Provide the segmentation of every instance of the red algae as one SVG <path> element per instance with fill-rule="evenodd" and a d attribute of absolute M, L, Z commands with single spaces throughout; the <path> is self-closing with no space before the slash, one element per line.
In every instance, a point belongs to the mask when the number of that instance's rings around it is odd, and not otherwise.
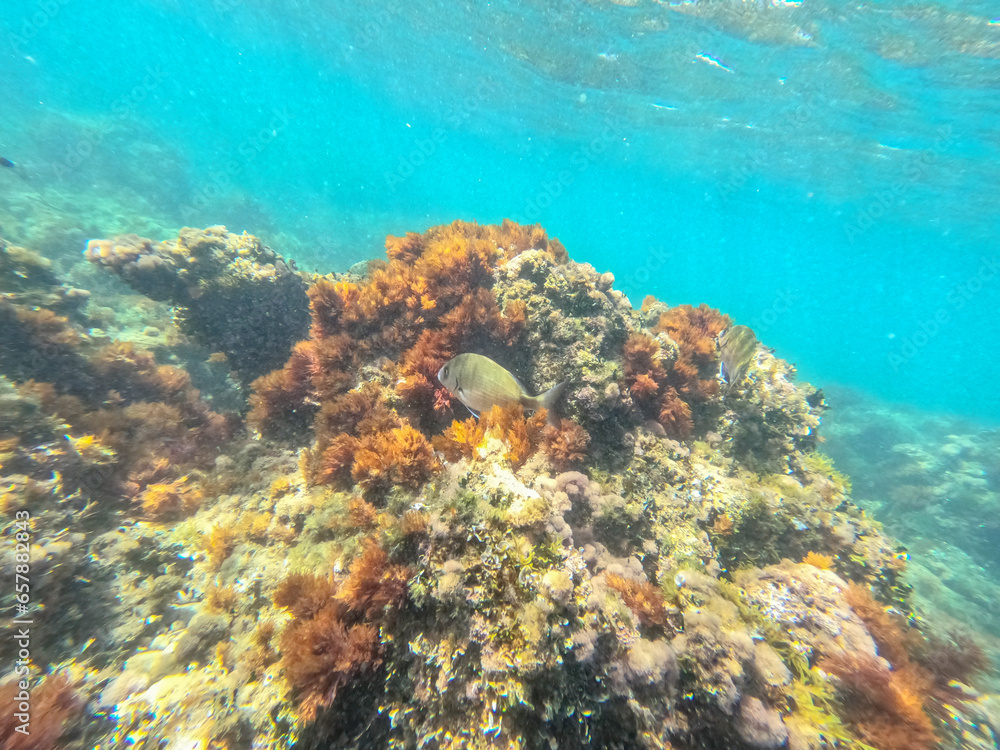
<path fill-rule="evenodd" d="M 259 378 L 254 384 L 249 422 L 267 436 L 288 438 L 313 427 L 317 456 L 310 460 L 313 482 L 343 481 L 349 464 L 351 478 L 368 491 L 383 490 L 394 484 L 416 489 L 431 476 L 438 466 L 429 440 L 448 424 L 441 419 L 449 413 L 454 402 L 435 376 L 444 363 L 460 352 L 482 347 L 507 348 L 514 345 L 527 323 L 525 302 L 511 299 L 502 311 L 492 290 L 494 268 L 526 250 L 540 248 L 562 259 L 566 251 L 537 227 L 521 227 L 509 221 L 496 228 L 457 222 L 425 232 L 386 239 L 388 263 L 372 264 L 368 278 L 360 282 L 319 279 L 308 291 L 311 320 L 310 339 L 296 345 L 285 368 Z M 360 365 L 378 357 L 390 359 L 386 369 L 394 374 L 393 387 L 369 385 L 352 391 Z M 526 426 L 512 424 L 504 429 L 510 436 L 513 461 L 520 465 L 536 447 Z M 449 449 L 469 455 L 471 446 Z M 582 443 L 577 434 L 574 451 Z"/>
<path fill-rule="evenodd" d="M 375 540 L 368 539 L 346 578 L 340 584 L 332 578 L 306 573 L 293 573 L 280 584 L 274 594 L 275 605 L 289 609 L 295 618 L 286 627 L 280 638 L 281 665 L 286 677 L 297 693 L 301 716 L 306 720 L 313 718 L 318 709 L 329 705 L 336 699 L 338 692 L 354 679 L 378 666 L 386 650 L 379 637 L 380 625 L 389 619 L 405 599 L 411 571 L 407 567 L 390 564 L 387 554 Z"/>

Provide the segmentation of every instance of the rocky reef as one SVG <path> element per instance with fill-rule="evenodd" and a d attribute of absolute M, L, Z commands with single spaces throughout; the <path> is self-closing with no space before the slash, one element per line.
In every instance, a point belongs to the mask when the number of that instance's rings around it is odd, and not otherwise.
<path fill-rule="evenodd" d="M 708 306 L 667 306 L 651 297 L 637 310 L 614 286 L 613 276 L 576 262 L 538 226 L 454 223 L 386 241 L 387 258 L 368 263 L 363 274 L 331 274 L 306 281 L 255 239 L 214 228 L 158 244 L 136 238 L 92 243 L 87 253 L 150 295 L 188 308 L 179 324 L 224 352 L 252 387 L 246 424 L 212 411 L 180 370 L 121 342 L 95 346 L 65 316 L 18 323 L 19 351 L 51 350 L 53 366 L 38 369 L 19 357 L 0 358 L 0 410 L 5 515 L 30 506 L 40 555 L 36 588 L 74 602 L 83 578 L 101 590 L 81 612 L 102 634 L 86 646 L 85 628 L 50 625 L 37 634 L 65 745 L 260 748 L 878 748 L 961 747 L 974 730 L 984 748 L 997 727 L 994 699 L 970 686 L 989 665 L 975 641 L 935 634 L 915 608 L 905 577 L 908 555 L 851 501 L 850 484 L 816 448 L 825 405 L 821 391 L 795 381 L 793 368 L 761 346 L 740 381 L 720 387 L 717 335 L 733 322 Z M 487 355 L 517 375 L 532 394 L 569 381 L 555 414 L 527 413 L 515 403 L 472 417 L 435 378 L 442 364 L 463 351 Z M 230 304 L 237 289 L 259 300 L 284 287 L 303 293 L 281 301 L 281 315 L 258 341 Z M 103 479 L 92 486 L 76 478 L 96 463 Z M 42 534 L 71 524 L 74 536 Z M 247 347 L 235 361 L 231 343 Z"/>
<path fill-rule="evenodd" d="M 310 277 L 295 270 L 294 266 L 252 236 L 230 234 L 222 227 L 210 227 L 204 230 L 183 229 L 175 240 L 156 242 L 130 234 L 113 239 L 89 241 L 85 255 L 88 260 L 114 272 L 136 290 L 156 300 L 166 301 L 173 305 L 179 328 L 213 351 L 226 356 L 233 370 L 246 382 L 282 364 L 288 355 L 291 344 L 306 334 L 308 319 L 305 291 Z"/>

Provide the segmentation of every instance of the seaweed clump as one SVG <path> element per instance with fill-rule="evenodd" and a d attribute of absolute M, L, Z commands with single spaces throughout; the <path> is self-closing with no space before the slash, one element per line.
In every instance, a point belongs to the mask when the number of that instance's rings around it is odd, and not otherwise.
<path fill-rule="evenodd" d="M 718 361 L 716 338 L 731 322 L 728 317 L 703 304 L 697 307 L 683 305 L 664 311 L 650 333 L 635 333 L 630 336 L 624 347 L 625 384 L 639 408 L 646 417 L 659 423 L 670 437 L 684 439 L 693 435 L 697 427 L 704 429 L 707 417 L 704 406 L 719 394 L 719 383 L 715 373 Z M 670 338 L 663 340 L 656 334 L 664 334 Z M 669 357 L 664 350 L 665 344 L 669 349 Z"/>
<path fill-rule="evenodd" d="M 561 245 L 538 230 L 507 222 L 497 227 L 458 222 L 386 241 L 388 263 L 375 264 L 364 281 L 321 278 L 308 290 L 311 317 L 310 338 L 296 345 L 286 366 L 255 381 L 249 420 L 266 436 L 295 437 L 312 427 L 316 438 L 307 469 L 312 481 L 322 483 L 351 479 L 371 493 L 397 484 L 415 489 L 432 474 L 437 464 L 430 451 L 430 439 L 442 432 L 452 411 L 452 396 L 437 382 L 436 373 L 446 361 L 462 351 L 483 350 L 501 360 L 516 342 L 525 324 L 525 305 L 513 300 L 501 307 L 493 290 L 495 267 L 527 249 L 538 248 L 555 259 L 566 258 Z M 579 435 L 568 453 L 579 455 Z"/>
<path fill-rule="evenodd" d="M 289 609 L 294 617 L 280 637 L 281 666 L 290 684 L 296 689 L 301 717 L 308 721 L 315 717 L 317 710 L 332 703 L 340 690 L 356 678 L 380 665 L 385 649 L 378 636 L 381 625 L 394 615 L 405 599 L 410 571 L 404 566 L 390 564 L 386 553 L 376 541 L 370 539 L 342 582 L 315 574 L 297 573 L 287 577 L 274 593 L 275 605 Z"/>
<path fill-rule="evenodd" d="M 9 455 L 4 466 L 41 479 L 57 468 L 64 493 L 87 499 L 109 493 L 139 501 L 156 517 L 160 502 L 145 503 L 141 495 L 150 484 L 182 481 L 186 471 L 208 467 L 234 432 L 234 419 L 214 411 L 193 385 L 186 370 L 158 362 L 154 354 L 125 341 L 100 342 L 87 335 L 79 321 L 44 308 L 31 308 L 12 299 L 0 299 L 0 374 L 15 384 L 18 397 L 54 422 L 42 431 L 12 422 L 4 431 Z M 34 444 L 45 440 L 45 449 Z"/>
<path fill-rule="evenodd" d="M 64 673 L 48 674 L 39 684 L 31 685 L 30 693 L 22 689 L 21 684 L 30 681 L 11 678 L 0 686 L 0 700 L 6 709 L 0 717 L 0 744 L 7 750 L 48 750 L 55 747 L 71 721 L 83 709 L 83 701 L 76 691 L 73 684 Z M 27 701 L 20 695 L 31 695 Z"/>

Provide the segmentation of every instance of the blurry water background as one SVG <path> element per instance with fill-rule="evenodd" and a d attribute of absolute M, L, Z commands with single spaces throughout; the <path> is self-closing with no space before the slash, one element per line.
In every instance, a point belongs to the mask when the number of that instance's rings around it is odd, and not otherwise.
<path fill-rule="evenodd" d="M 27 181 L 0 170 L 0 235 L 73 261 L 87 238 L 131 232 L 163 240 L 182 226 L 224 225 L 253 233 L 305 266 L 337 271 L 382 252 L 383 237 L 455 220 L 538 222 L 565 243 L 573 258 L 612 271 L 635 305 L 652 293 L 672 304 L 707 302 L 756 329 L 759 337 L 821 386 L 839 384 L 888 402 L 973 420 L 994 460 L 1000 445 L 988 428 L 1000 421 L 996 374 L 1000 361 L 1000 199 L 1000 23 L 995 5 L 979 0 L 863 4 L 712 1 L 672 4 L 647 0 L 465 3 L 391 0 L 374 4 L 324 0 L 226 0 L 192 3 L 175 0 L 8 0 L 0 10 L 0 154 L 17 162 Z M 847 463 L 862 497 L 886 492 L 865 473 L 865 450 L 889 455 L 897 446 L 880 427 L 838 426 L 835 397 L 830 452 Z M 1000 492 L 1000 462 L 982 459 L 982 491 Z M 873 409 L 848 395 L 857 421 Z M 949 438 L 924 433 L 931 455 Z M 988 537 L 972 564 L 987 565 Z"/>

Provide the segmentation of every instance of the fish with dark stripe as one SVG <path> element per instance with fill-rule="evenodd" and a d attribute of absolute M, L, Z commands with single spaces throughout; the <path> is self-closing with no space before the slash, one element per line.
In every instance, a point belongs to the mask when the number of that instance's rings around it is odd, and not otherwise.
<path fill-rule="evenodd" d="M 743 325 L 735 325 L 723 332 L 719 338 L 721 361 L 720 373 L 727 386 L 727 390 L 731 388 L 745 376 L 755 356 L 757 347 L 757 339 L 752 329 Z"/>

